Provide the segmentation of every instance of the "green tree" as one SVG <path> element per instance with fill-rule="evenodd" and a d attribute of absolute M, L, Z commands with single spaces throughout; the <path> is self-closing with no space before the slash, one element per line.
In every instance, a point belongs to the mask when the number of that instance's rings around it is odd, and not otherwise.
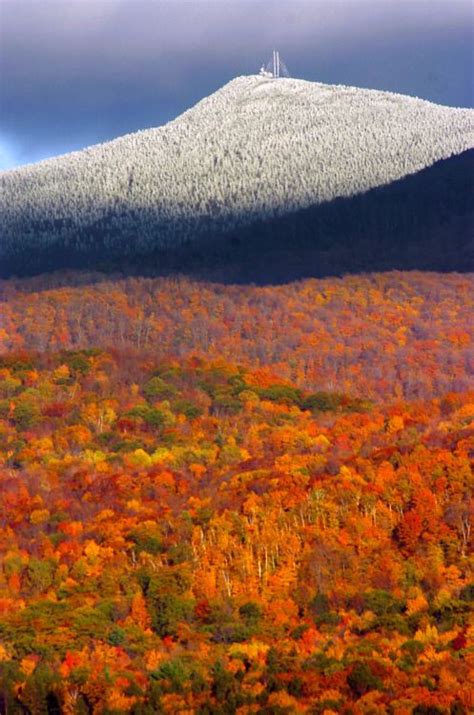
<path fill-rule="evenodd" d="M 29 581 L 33 589 L 39 592 L 44 592 L 52 586 L 54 577 L 55 563 L 50 560 L 41 560 L 33 557 L 29 562 L 27 572 Z"/>

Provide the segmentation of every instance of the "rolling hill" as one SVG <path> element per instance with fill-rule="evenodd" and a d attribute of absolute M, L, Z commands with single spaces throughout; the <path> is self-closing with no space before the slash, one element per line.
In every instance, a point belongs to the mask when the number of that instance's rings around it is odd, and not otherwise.
<path fill-rule="evenodd" d="M 242 715 L 411 713 L 415 715 L 465 715 L 472 710 L 474 567 L 474 353 L 473 146 L 474 113 L 387 93 L 289 80 L 238 78 L 166 126 L 0 175 L 0 715 L 57 713 Z"/>
<path fill-rule="evenodd" d="M 469 211 L 472 200 L 472 152 L 467 152 L 474 144 L 474 111 L 444 107 L 419 99 L 385 92 L 287 79 L 277 80 L 253 76 L 236 78 L 167 125 L 131 134 L 108 143 L 0 174 L 0 275 L 31 274 L 64 267 L 163 272 L 186 271 L 231 281 L 284 279 L 287 265 L 291 277 L 332 274 L 343 271 L 400 268 L 423 268 L 435 270 L 465 270 L 473 267 Z"/>

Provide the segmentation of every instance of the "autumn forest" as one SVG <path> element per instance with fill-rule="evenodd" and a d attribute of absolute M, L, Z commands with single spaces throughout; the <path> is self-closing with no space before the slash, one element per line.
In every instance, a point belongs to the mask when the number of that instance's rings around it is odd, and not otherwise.
<path fill-rule="evenodd" d="M 455 87 L 473 74 L 455 59 L 471 39 L 457 2 L 338 2 L 249 2 L 92 0 L 88 2 L 0 0 L 0 12 L 19 32 L 1 31 L 2 69 L 14 70 L 6 82 L 21 108 L 0 133 L 0 715 L 472 715 L 474 711 L 474 110 L 460 106 Z M 254 60 L 277 38 L 299 77 L 280 72 L 279 49 L 259 72 Z M 49 138 L 35 141 L 36 129 Z"/>
<path fill-rule="evenodd" d="M 183 713 L 206 715 L 310 713 L 315 714 L 467 715 L 474 707 L 472 606 L 474 598 L 472 546 L 474 425 L 473 276 L 396 272 L 245 288 L 179 279 L 112 278 L 90 273 L 0 282 L 0 561 L 0 713 L 124 714 Z"/>

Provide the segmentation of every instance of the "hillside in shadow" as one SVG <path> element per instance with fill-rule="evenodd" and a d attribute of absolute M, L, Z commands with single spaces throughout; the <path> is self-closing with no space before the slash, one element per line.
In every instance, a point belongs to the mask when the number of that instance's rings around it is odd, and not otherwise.
<path fill-rule="evenodd" d="M 105 239 L 111 227 L 102 225 L 92 230 L 88 250 L 79 251 L 72 247 L 54 247 L 20 252 L 3 259 L 0 268 L 0 277 L 29 276 L 65 269 L 96 271 L 123 275 L 166 276 L 177 274 L 224 283 L 242 283 L 273 284 L 303 278 L 397 269 L 466 272 L 474 270 L 474 231 L 473 202 L 474 150 L 470 150 L 392 183 L 349 198 L 340 198 L 312 207 L 262 221 L 231 231 L 204 229 L 199 240 L 191 240 L 176 249 L 140 252 L 133 240 L 111 251 Z M 137 216 L 137 234 L 141 224 Z"/>

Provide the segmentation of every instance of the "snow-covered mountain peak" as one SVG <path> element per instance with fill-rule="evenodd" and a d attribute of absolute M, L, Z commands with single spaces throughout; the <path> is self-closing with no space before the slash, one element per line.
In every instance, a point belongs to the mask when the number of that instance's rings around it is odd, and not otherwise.
<path fill-rule="evenodd" d="M 254 220 L 284 214 L 341 197 L 352 196 L 392 182 L 474 146 L 474 110 L 443 107 L 424 100 L 386 92 L 290 79 L 275 79 L 251 75 L 236 78 L 165 126 L 141 131 L 87 149 L 0 174 L 0 255 L 45 243 L 75 245 L 100 234 L 111 249 L 134 237 L 130 250 L 174 246 L 215 229 L 222 234 Z"/>

